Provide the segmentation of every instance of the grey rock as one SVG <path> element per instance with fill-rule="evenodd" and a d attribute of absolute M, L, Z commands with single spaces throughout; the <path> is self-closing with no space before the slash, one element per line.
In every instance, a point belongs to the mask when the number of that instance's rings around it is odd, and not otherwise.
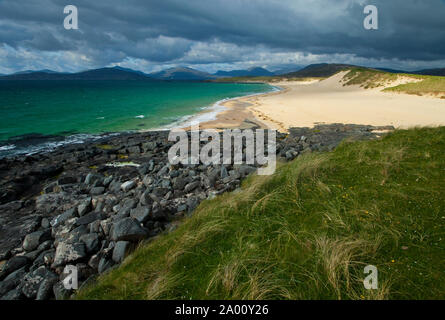
<path fill-rule="evenodd" d="M 13 289 L 15 290 L 12 290 L 2 297 L 0 300 L 21 300 L 23 296 L 22 291 L 18 289 Z"/>
<path fill-rule="evenodd" d="M 101 228 L 101 221 L 99 220 L 98 220 L 91 222 L 89 225 L 89 232 L 92 233 L 100 233 L 102 231 Z"/>
<path fill-rule="evenodd" d="M 197 188 L 200 184 L 200 182 L 198 181 L 194 181 L 196 182 L 192 182 L 186 185 L 184 189 L 185 193 L 189 193 Z"/>
<path fill-rule="evenodd" d="M 10 291 L 16 288 L 18 284 L 19 283 L 12 281 L 14 280 L 9 280 L 7 281 L 5 280 L 0 282 L 0 297 L 4 295 Z"/>
<path fill-rule="evenodd" d="M 75 224 L 76 226 L 87 225 L 93 222 L 98 220 L 102 220 L 104 217 L 102 213 L 98 212 L 93 212 L 83 216 L 78 219 L 77 220 Z"/>
<path fill-rule="evenodd" d="M 52 268 L 56 268 L 65 265 L 69 263 L 75 262 L 86 257 L 87 253 L 86 252 L 85 243 L 79 243 L 71 244 L 69 243 L 61 242 L 57 246 L 53 264 L 52 263 Z"/>
<path fill-rule="evenodd" d="M 160 204 L 160 203 L 155 202 L 152 207 L 152 219 L 155 221 L 159 221 L 166 220 L 167 216 L 166 212 L 164 210 Z"/>
<path fill-rule="evenodd" d="M 173 188 L 176 190 L 181 190 L 189 183 L 189 179 L 180 177 L 176 177 L 178 178 L 174 178 L 173 183 Z"/>
<path fill-rule="evenodd" d="M 26 267 L 22 267 L 8 275 L 3 281 L 0 281 L 0 296 L 2 296 L 17 287 L 22 279 L 26 274 Z"/>
<path fill-rule="evenodd" d="M 98 268 L 98 272 L 101 274 L 105 272 L 111 268 L 114 264 L 113 261 L 110 260 L 105 258 L 101 258 L 99 262 Z"/>
<path fill-rule="evenodd" d="M 107 220 L 102 220 L 100 223 L 100 225 L 105 235 L 108 236 L 111 230 L 111 228 L 113 224 L 111 220 L 112 219 L 105 219 Z"/>
<path fill-rule="evenodd" d="M 136 219 L 130 218 L 125 218 L 115 223 L 114 222 L 111 232 L 111 239 L 114 241 L 130 241 L 135 242 L 144 239 L 147 235 L 147 230 L 141 227 L 139 223 Z"/>
<path fill-rule="evenodd" d="M 0 248 L 0 261 L 8 260 L 11 255 L 11 250 L 2 248 L 1 250 Z M 1 227 L 0 229 L 1 231 Z"/>
<path fill-rule="evenodd" d="M 98 186 L 103 183 L 103 177 L 99 175 L 91 173 L 89 173 L 86 178 L 85 180 L 85 184 L 89 185 L 96 184 L 94 185 Z"/>
<path fill-rule="evenodd" d="M 161 198 L 165 196 L 165 194 L 170 190 L 167 188 L 155 188 L 152 193 L 155 196 L 159 198 Z"/>
<path fill-rule="evenodd" d="M 121 189 L 125 192 L 127 192 L 135 188 L 136 186 L 136 182 L 132 180 L 130 181 L 125 182 L 121 185 Z"/>
<path fill-rule="evenodd" d="M 143 184 L 147 187 L 149 187 L 154 181 L 154 180 L 151 176 L 147 175 L 146 175 L 143 180 Z"/>
<path fill-rule="evenodd" d="M 136 219 L 138 222 L 143 223 L 144 223 L 149 219 L 150 215 L 150 211 L 149 207 L 141 206 L 131 210 L 130 215 L 130 217 Z"/>
<path fill-rule="evenodd" d="M 164 179 L 161 182 L 161 187 L 164 188 L 165 188 L 169 189 L 171 185 L 171 184 L 170 180 Z"/>
<path fill-rule="evenodd" d="M 91 233 L 83 235 L 80 237 L 80 241 L 84 243 L 87 253 L 92 253 L 97 252 L 98 249 L 99 251 L 100 245 L 100 239 L 98 234 L 96 233 Z"/>
<path fill-rule="evenodd" d="M 108 176 L 107 178 L 106 176 L 103 182 L 103 186 L 105 187 L 108 187 L 111 183 L 113 180 L 113 176 Z"/>
<path fill-rule="evenodd" d="M 188 212 L 190 213 L 195 210 L 198 206 L 199 204 L 199 200 L 195 197 L 191 197 L 187 199 Z"/>
<path fill-rule="evenodd" d="M 118 241 L 113 249 L 112 260 L 117 263 L 121 263 L 125 258 L 127 256 L 131 249 L 132 245 L 130 242 L 126 241 Z"/>
<path fill-rule="evenodd" d="M 47 250 L 51 248 L 53 244 L 53 241 L 52 240 L 49 240 L 42 242 L 37 248 L 38 251 L 43 251 Z"/>
<path fill-rule="evenodd" d="M 142 146 L 146 153 L 148 151 L 152 151 L 156 148 L 157 144 L 157 143 L 153 141 L 154 142 L 147 142 L 142 144 Z"/>
<path fill-rule="evenodd" d="M 67 290 L 64 285 L 62 280 L 53 285 L 53 292 L 56 300 L 68 300 L 72 292 L 71 290 Z"/>
<path fill-rule="evenodd" d="M 94 196 L 102 195 L 105 191 L 105 188 L 103 187 L 95 187 L 91 189 L 90 194 Z"/>
<path fill-rule="evenodd" d="M 91 198 L 89 198 L 79 204 L 77 208 L 78 214 L 81 217 L 85 215 L 85 214 L 91 210 Z"/>
<path fill-rule="evenodd" d="M 57 282 L 57 278 L 47 278 L 49 279 L 44 279 L 40 285 L 38 291 L 37 290 L 36 300 L 49 300 L 53 295 L 53 287 Z"/>
<path fill-rule="evenodd" d="M 23 256 L 15 256 L 8 260 L 4 265 L 0 273 L 0 280 L 1 280 L 8 275 L 13 272 L 21 268 L 30 264 L 30 260 L 27 257 Z"/>
<path fill-rule="evenodd" d="M 25 275 L 21 287 L 22 292 L 27 298 L 31 299 L 35 299 L 40 286 L 44 280 L 52 278 L 57 279 L 57 275 L 47 269 L 43 265 L 34 271 Z"/>
<path fill-rule="evenodd" d="M 50 222 L 48 218 L 43 218 L 41 221 L 41 226 L 43 229 L 47 229 L 50 228 L 51 224 L 50 226 Z"/>
<path fill-rule="evenodd" d="M 220 172 L 220 178 L 223 179 L 229 176 L 227 170 L 225 166 L 222 166 Z"/>
<path fill-rule="evenodd" d="M 153 201 L 150 195 L 151 194 L 149 190 L 147 190 L 141 195 L 140 199 L 140 203 L 145 206 L 150 205 L 154 202 Z"/>
<path fill-rule="evenodd" d="M 51 239 L 51 234 L 50 230 L 46 230 L 44 231 L 37 231 L 27 235 L 25 238 L 23 242 L 23 248 L 24 250 L 29 252 L 34 250 L 43 242 Z"/>
<path fill-rule="evenodd" d="M 52 227 L 56 227 L 64 223 L 68 220 L 76 216 L 77 210 L 77 208 L 72 208 L 68 210 L 54 218 L 50 223 Z"/>

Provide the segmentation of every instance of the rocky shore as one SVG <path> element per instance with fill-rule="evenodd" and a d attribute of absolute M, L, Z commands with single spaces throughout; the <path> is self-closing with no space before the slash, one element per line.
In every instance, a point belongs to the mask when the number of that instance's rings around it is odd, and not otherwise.
<path fill-rule="evenodd" d="M 174 142 L 168 142 L 168 131 L 124 134 L 104 138 L 91 143 L 64 146 L 50 153 L 0 160 L 0 297 L 5 300 L 20 299 L 67 299 L 74 292 L 66 289 L 62 283 L 65 265 L 77 266 L 80 287 L 92 281 L 95 277 L 119 265 L 138 243 L 149 240 L 164 232 L 172 232 L 184 216 L 191 215 L 201 201 L 238 188 L 245 177 L 256 171 L 256 165 L 169 165 L 167 153 Z M 277 133 L 277 156 L 286 162 L 308 152 L 333 150 L 344 138 L 361 139 L 371 139 L 379 137 L 375 130 L 392 130 L 392 127 L 378 127 L 359 125 L 332 124 L 328 125 L 319 125 L 314 128 L 292 128 L 288 134 Z"/>

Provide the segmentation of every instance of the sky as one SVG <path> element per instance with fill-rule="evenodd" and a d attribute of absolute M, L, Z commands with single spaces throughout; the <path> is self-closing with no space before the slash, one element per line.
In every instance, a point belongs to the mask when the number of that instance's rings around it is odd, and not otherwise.
<path fill-rule="evenodd" d="M 445 68 L 445 0 L 166 0 L 113 0 L 101 1 L 79 0 L 0 0 L 0 73 L 6 74 L 24 70 L 50 69 L 57 71 L 71 72 L 116 65 L 143 71 L 148 73 L 175 66 L 186 66 L 205 71 L 242 69 L 258 66 L 274 70 L 303 66 L 314 63 L 345 63 L 375 67 L 383 67 L 410 71 L 428 68 Z M 363 25 L 365 5 L 374 5 L 378 8 L 379 30 L 366 30 Z M 78 10 L 78 30 L 65 30 L 63 22 L 66 16 L 63 11 L 65 5 L 75 5 Z"/>

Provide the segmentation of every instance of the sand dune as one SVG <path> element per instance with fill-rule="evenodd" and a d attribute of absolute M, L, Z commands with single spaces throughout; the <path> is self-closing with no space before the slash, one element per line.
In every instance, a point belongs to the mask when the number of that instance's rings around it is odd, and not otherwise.
<path fill-rule="evenodd" d="M 318 123 L 348 123 L 378 125 L 392 125 L 398 128 L 405 128 L 415 126 L 430 126 L 445 125 L 445 100 L 432 97 L 383 92 L 379 89 L 364 89 L 357 86 L 343 86 L 342 81 L 345 72 L 341 72 L 328 79 L 320 81 L 303 82 L 282 82 L 273 84 L 285 89 L 280 92 L 228 101 L 225 105 L 228 110 L 220 114 L 216 120 L 204 127 L 231 127 L 246 118 L 251 121 L 255 119 L 265 126 L 285 131 L 290 127 L 311 127 Z M 398 81 L 405 82 L 405 78 Z"/>

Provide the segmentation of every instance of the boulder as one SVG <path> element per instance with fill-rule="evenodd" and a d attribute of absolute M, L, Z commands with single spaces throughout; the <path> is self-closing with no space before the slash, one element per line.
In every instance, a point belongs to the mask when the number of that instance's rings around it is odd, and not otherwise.
<path fill-rule="evenodd" d="M 98 212 L 93 212 L 83 216 L 78 219 L 77 220 L 75 224 L 76 226 L 87 225 L 93 222 L 98 220 L 102 220 L 104 217 L 102 213 Z"/>
<path fill-rule="evenodd" d="M 195 181 L 190 183 L 185 186 L 184 191 L 185 193 L 189 193 L 197 188 L 200 184 L 200 182 L 199 181 Z"/>
<path fill-rule="evenodd" d="M 149 219 L 150 215 L 150 211 L 149 207 L 142 206 L 138 206 L 137 208 L 131 210 L 130 215 L 130 217 L 135 219 L 139 222 L 141 223 L 145 223 Z"/>
<path fill-rule="evenodd" d="M 42 281 L 37 292 L 36 299 L 37 300 L 49 300 L 53 295 L 53 286 L 57 283 L 58 279 L 53 277 L 51 277 Z"/>
<path fill-rule="evenodd" d="M 63 281 L 59 281 L 53 285 L 53 292 L 56 300 L 68 300 L 72 292 L 71 290 L 66 289 L 64 284 Z"/>
<path fill-rule="evenodd" d="M 35 299 L 41 284 L 42 284 L 45 279 L 58 279 L 57 275 L 50 271 L 43 265 L 32 272 L 28 273 L 24 278 L 21 287 L 22 292 L 28 299 Z"/>
<path fill-rule="evenodd" d="M 91 189 L 90 193 L 92 196 L 96 196 L 101 195 L 105 192 L 105 188 L 103 187 L 95 187 Z"/>
<path fill-rule="evenodd" d="M 52 219 L 50 223 L 53 228 L 58 226 L 64 223 L 68 220 L 76 216 L 77 212 L 77 208 L 72 208 Z"/>
<path fill-rule="evenodd" d="M 13 272 L 17 270 L 30 264 L 31 261 L 26 257 L 24 256 L 15 256 L 9 260 L 4 264 L 2 269 L 0 272 L 0 280 L 1 280 L 8 275 Z"/>
<path fill-rule="evenodd" d="M 135 188 L 136 186 L 136 182 L 132 180 L 130 181 L 124 182 L 121 186 L 121 190 L 125 192 L 127 192 Z"/>
<path fill-rule="evenodd" d="M 91 198 L 87 198 L 87 199 L 80 203 L 77 208 L 78 214 L 81 217 L 85 215 L 85 214 L 91 210 Z"/>
<path fill-rule="evenodd" d="M 129 241 L 136 242 L 141 240 L 145 238 L 148 233 L 146 229 L 142 228 L 137 220 L 132 218 L 125 218 L 113 224 L 111 232 L 111 239 L 114 241 Z"/>
<path fill-rule="evenodd" d="M 100 175 L 95 174 L 91 173 L 89 173 L 86 178 L 84 183 L 87 185 L 91 185 L 95 184 L 95 186 L 99 186 L 99 185 L 103 184 L 103 177 Z"/>
<path fill-rule="evenodd" d="M 112 260 L 117 263 L 121 263 L 125 258 L 131 250 L 132 246 L 132 244 L 128 241 L 118 241 L 113 249 Z"/>
<path fill-rule="evenodd" d="M 83 243 L 75 243 L 73 244 L 62 242 L 57 246 L 53 264 L 52 263 L 52 268 L 56 268 L 67 264 L 75 262 L 84 258 L 87 256 L 85 244 Z"/>
<path fill-rule="evenodd" d="M 100 239 L 98 234 L 96 233 L 88 233 L 90 234 L 85 234 L 80 237 L 80 241 L 84 243 L 87 253 L 93 253 L 98 251 L 100 247 Z"/>
<path fill-rule="evenodd" d="M 24 240 L 22 245 L 24 250 L 29 252 L 35 250 L 41 243 L 51 239 L 51 232 L 48 228 L 48 230 L 42 231 L 37 231 L 27 235 Z"/>
<path fill-rule="evenodd" d="M 101 274 L 105 272 L 110 269 L 114 265 L 113 261 L 105 258 L 101 258 L 99 262 L 98 268 L 98 272 Z"/>

